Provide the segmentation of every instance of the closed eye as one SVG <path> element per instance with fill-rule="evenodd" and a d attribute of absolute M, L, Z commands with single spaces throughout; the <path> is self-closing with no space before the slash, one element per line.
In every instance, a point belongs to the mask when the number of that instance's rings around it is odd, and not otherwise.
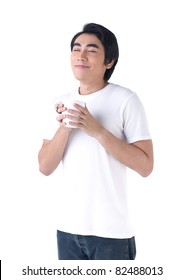
<path fill-rule="evenodd" d="M 78 48 L 73 48 L 74 53 L 76 51 L 80 51 L 80 49 Z"/>
<path fill-rule="evenodd" d="M 88 50 L 88 52 L 91 52 L 96 53 L 96 50 Z"/>

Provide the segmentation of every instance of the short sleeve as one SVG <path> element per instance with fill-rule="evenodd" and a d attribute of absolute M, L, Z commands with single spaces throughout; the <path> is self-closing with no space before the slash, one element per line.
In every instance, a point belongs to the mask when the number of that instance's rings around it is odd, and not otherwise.
<path fill-rule="evenodd" d="M 151 139 L 151 137 L 150 133 L 147 119 L 143 104 L 142 103 L 136 94 L 133 94 L 128 100 L 125 107 L 123 112 L 124 124 L 124 132 L 126 139 L 127 143 L 131 143 L 142 140 L 146 140 Z"/>

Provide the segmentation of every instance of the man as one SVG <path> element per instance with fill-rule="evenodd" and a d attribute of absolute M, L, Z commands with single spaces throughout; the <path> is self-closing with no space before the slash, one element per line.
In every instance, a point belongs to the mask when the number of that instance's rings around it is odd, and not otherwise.
<path fill-rule="evenodd" d="M 151 173 L 153 168 L 153 148 L 145 114 L 142 104 L 136 94 L 127 88 L 108 82 L 118 61 L 119 52 L 116 37 L 110 30 L 98 24 L 91 23 L 85 25 L 82 31 L 76 34 L 71 41 L 71 65 L 75 78 L 80 82 L 79 87 L 76 91 L 64 95 L 64 99 L 80 100 L 86 103 L 84 107 L 75 103 L 73 109 L 67 109 L 63 102 L 59 103 L 56 108 L 58 113 L 57 119 L 60 125 L 55 134 L 51 140 L 44 140 L 38 156 L 40 172 L 46 175 L 51 175 L 62 161 L 63 171 L 60 182 L 59 227 L 57 232 L 58 254 L 59 260 L 122 260 L 135 259 L 136 251 L 134 234 L 129 220 L 126 189 L 126 167 L 131 168 L 145 178 Z M 65 121 L 69 117 L 69 124 L 75 128 L 67 127 Z"/>

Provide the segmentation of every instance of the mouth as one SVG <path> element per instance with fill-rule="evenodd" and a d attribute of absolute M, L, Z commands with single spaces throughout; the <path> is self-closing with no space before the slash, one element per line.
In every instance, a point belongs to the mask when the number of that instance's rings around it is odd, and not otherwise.
<path fill-rule="evenodd" d="M 78 64 L 73 66 L 76 68 L 79 69 L 84 69 L 89 68 L 89 66 L 81 64 Z"/>

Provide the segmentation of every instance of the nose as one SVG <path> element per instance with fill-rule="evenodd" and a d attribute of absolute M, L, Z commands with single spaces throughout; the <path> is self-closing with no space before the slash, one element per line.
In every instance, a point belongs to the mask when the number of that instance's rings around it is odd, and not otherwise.
<path fill-rule="evenodd" d="M 87 59 L 86 53 L 83 49 L 83 51 L 80 51 L 77 59 L 79 61 L 86 61 Z"/>

